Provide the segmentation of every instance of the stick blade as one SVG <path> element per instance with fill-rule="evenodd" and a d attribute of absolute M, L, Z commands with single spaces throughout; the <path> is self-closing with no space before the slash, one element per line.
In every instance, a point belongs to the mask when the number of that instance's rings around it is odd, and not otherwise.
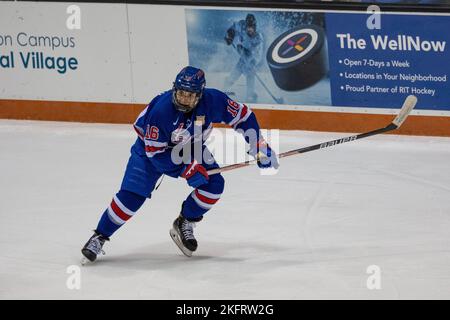
<path fill-rule="evenodd" d="M 398 127 L 400 127 L 406 119 L 409 114 L 411 111 L 415 106 L 417 102 L 417 97 L 413 95 L 409 95 L 405 100 L 403 105 L 399 113 L 393 121 L 392 123 Z"/>

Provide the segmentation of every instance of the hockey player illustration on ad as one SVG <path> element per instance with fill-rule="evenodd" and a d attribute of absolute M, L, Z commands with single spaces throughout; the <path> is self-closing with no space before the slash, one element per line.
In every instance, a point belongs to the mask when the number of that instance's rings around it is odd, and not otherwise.
<path fill-rule="evenodd" d="M 224 87 L 231 92 L 232 85 L 239 79 L 241 75 L 245 75 L 247 88 L 246 99 L 247 102 L 252 103 L 257 102 L 258 97 L 255 88 L 255 82 L 256 70 L 258 66 L 263 60 L 264 55 L 263 50 L 263 37 L 261 33 L 257 31 L 257 22 L 255 16 L 252 14 L 247 14 L 244 20 L 236 22 L 227 30 L 225 38 L 226 44 L 233 47 L 239 55 L 239 59 L 225 80 Z"/>
<path fill-rule="evenodd" d="M 224 188 L 224 179 L 220 173 L 208 175 L 208 171 L 219 167 L 204 143 L 212 129 L 212 123 L 226 123 L 242 133 L 249 146 L 249 154 L 255 158 L 260 168 L 279 168 L 277 156 L 261 135 L 258 122 L 253 112 L 244 104 L 234 101 L 221 91 L 211 88 L 205 88 L 205 76 L 203 70 L 189 66 L 184 68 L 178 73 L 171 89 L 155 97 L 138 117 L 134 124 L 134 128 L 138 136 L 131 150 L 131 154 L 120 189 L 102 215 L 94 234 L 82 249 L 83 263 L 95 261 L 107 240 L 139 210 L 147 198 L 150 198 L 155 186 L 163 174 L 175 178 L 184 178 L 193 190 L 182 204 L 179 215 L 175 220 L 169 234 L 185 256 L 190 256 L 198 248 L 193 229 L 195 223 L 201 221 L 204 214 L 208 212 L 220 198 Z M 181 145 L 182 160 L 179 164 L 176 155 Z M 195 152 L 196 146 L 200 148 L 200 156 Z M 201 132 L 200 137 L 196 136 L 196 132 Z"/>
<path fill-rule="evenodd" d="M 207 72 L 209 83 L 235 99 L 248 104 L 269 105 L 273 108 L 285 108 L 277 105 L 297 105 L 322 106 L 331 104 L 331 95 L 328 71 L 328 56 L 326 31 L 323 13 L 310 12 L 258 11 L 214 10 L 202 9 L 186 9 L 186 18 L 189 64 L 197 66 Z"/>

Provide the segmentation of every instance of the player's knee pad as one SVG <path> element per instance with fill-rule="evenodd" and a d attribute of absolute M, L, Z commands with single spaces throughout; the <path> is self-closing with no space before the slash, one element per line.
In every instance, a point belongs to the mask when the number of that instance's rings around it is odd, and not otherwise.
<path fill-rule="evenodd" d="M 102 216 L 98 224 L 96 231 L 106 237 L 110 237 L 115 232 L 128 220 L 133 216 L 142 205 L 146 199 L 145 197 L 129 191 L 124 190 L 120 190 L 114 197 L 111 202 L 109 206 L 105 211 Z"/>
<path fill-rule="evenodd" d="M 209 176 L 209 181 L 207 184 L 203 185 L 196 189 L 191 193 L 183 204 L 182 211 L 182 215 L 186 218 L 192 220 L 200 217 L 213 207 L 219 200 L 224 189 L 225 179 L 219 174 Z"/>
<path fill-rule="evenodd" d="M 211 209 L 214 204 L 219 200 L 224 189 L 224 178 L 220 175 L 214 175 L 210 177 L 208 184 L 201 186 L 193 191 L 190 196 L 193 201 L 188 201 L 194 203 L 203 210 L 207 211 L 207 210 Z"/>
<path fill-rule="evenodd" d="M 109 208 L 108 209 L 108 213 L 112 220 L 118 224 L 123 224 L 133 216 L 142 205 L 145 202 L 146 198 L 142 196 L 132 192 L 125 190 L 120 190 L 114 197 Z"/>
<path fill-rule="evenodd" d="M 223 193 L 225 184 L 225 180 L 221 174 L 210 175 L 208 184 L 204 186 L 202 186 L 199 188 L 215 194 L 219 194 L 219 195 Z"/>
<path fill-rule="evenodd" d="M 147 198 L 136 193 L 126 190 L 121 189 L 116 195 L 116 196 L 122 203 L 124 205 L 130 210 L 135 212 L 142 206 L 146 199 Z"/>

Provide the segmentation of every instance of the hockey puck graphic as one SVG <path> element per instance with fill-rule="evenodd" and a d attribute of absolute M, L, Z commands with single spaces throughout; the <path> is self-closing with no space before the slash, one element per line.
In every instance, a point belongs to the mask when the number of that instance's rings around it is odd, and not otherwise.
<path fill-rule="evenodd" d="M 315 84 L 327 74 L 328 65 L 324 29 L 314 25 L 303 25 L 287 31 L 276 38 L 269 47 L 266 58 L 271 72 L 275 82 L 279 88 L 288 91 L 295 91 L 307 88 Z"/>

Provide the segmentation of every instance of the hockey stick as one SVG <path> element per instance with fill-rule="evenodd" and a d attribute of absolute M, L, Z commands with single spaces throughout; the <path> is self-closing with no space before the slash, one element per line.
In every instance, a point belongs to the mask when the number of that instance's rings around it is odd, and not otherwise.
<path fill-rule="evenodd" d="M 284 99 L 281 97 L 278 98 L 273 95 L 262 80 L 261 79 L 254 69 L 253 71 L 256 77 L 259 81 L 262 86 L 264 87 L 267 92 L 274 100 L 276 102 L 279 104 L 284 104 Z"/>
<path fill-rule="evenodd" d="M 294 155 L 322 149 L 341 144 L 372 136 L 394 130 L 400 127 L 406 119 L 410 112 L 415 106 L 417 102 L 417 98 L 413 95 L 411 95 L 406 98 L 402 107 L 399 113 L 391 123 L 385 127 L 368 132 L 342 138 L 325 142 L 310 146 L 289 151 L 279 154 L 279 158 L 282 158 Z M 255 164 L 257 163 L 256 159 L 243 162 L 215 169 L 209 170 L 207 175 L 211 175 Z"/>
<path fill-rule="evenodd" d="M 284 104 L 284 100 L 282 97 L 278 98 L 273 95 L 269 89 L 256 72 L 254 68 L 252 68 L 252 72 L 256 77 L 262 86 L 263 86 L 266 91 L 272 98 L 276 103 L 280 104 Z M 236 45 L 233 42 L 232 44 L 233 48 L 237 51 L 240 56 L 239 50 L 238 52 Z"/>

